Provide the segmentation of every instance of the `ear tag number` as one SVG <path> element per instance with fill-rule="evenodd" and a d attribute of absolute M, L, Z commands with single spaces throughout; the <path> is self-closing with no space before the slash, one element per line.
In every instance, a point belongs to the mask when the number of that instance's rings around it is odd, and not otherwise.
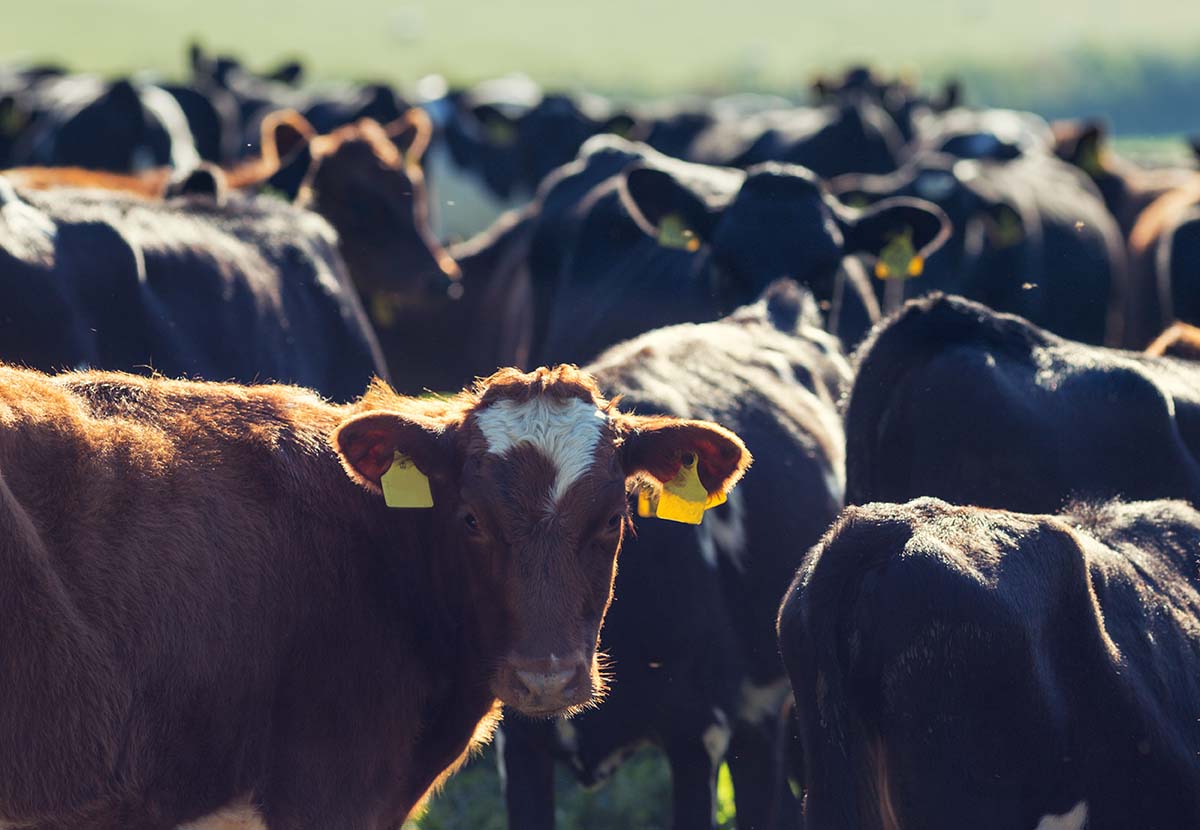
<path fill-rule="evenodd" d="M 391 508 L 430 508 L 434 505 L 428 478 L 420 471 L 412 461 L 396 451 L 391 467 L 380 477 L 386 505 Z"/>
<path fill-rule="evenodd" d="M 700 240 L 692 230 L 686 226 L 682 216 L 677 213 L 666 214 L 661 220 L 658 229 L 658 244 L 663 247 L 694 252 L 700 249 Z"/>
<path fill-rule="evenodd" d="M 924 259 L 916 253 L 912 243 L 912 228 L 906 228 L 904 232 L 896 234 L 882 249 L 875 267 L 875 276 L 880 279 L 905 279 L 919 276 L 923 273 Z"/>

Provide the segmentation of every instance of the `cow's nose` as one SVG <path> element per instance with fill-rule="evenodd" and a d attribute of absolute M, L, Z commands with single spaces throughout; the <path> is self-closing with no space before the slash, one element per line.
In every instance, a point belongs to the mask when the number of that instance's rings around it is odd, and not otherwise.
<path fill-rule="evenodd" d="M 552 672 L 540 672 L 517 670 L 516 674 L 521 683 L 525 685 L 531 694 L 539 698 L 553 698 L 559 696 L 577 674 L 575 667 L 571 667 Z"/>

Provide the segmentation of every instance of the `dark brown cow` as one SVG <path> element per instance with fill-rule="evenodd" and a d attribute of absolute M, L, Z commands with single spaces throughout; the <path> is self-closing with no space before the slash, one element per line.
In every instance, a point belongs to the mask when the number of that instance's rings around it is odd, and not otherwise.
<path fill-rule="evenodd" d="M 273 830 L 395 828 L 494 726 L 501 702 L 529 715 L 550 716 L 584 707 L 603 691 L 595 651 L 628 518 L 627 486 L 669 481 L 691 457 L 710 496 L 733 486 L 751 460 L 737 436 L 710 422 L 624 414 L 601 396 L 590 376 L 566 366 L 524 374 L 506 369 L 451 399 L 404 399 L 379 384 L 354 405 L 332 406 L 306 390 L 279 386 L 243 387 L 89 372 L 56 376 L 0 366 L 0 747 L 0 827 L 163 830 L 218 812 L 228 822 L 240 806 Z M 400 452 L 429 483 L 432 509 L 388 509 L 380 480 Z"/>

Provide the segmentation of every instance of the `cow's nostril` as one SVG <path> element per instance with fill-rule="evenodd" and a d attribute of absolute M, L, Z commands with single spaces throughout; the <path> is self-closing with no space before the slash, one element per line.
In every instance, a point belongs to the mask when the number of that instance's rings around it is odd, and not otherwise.
<path fill-rule="evenodd" d="M 517 670 L 515 673 L 519 681 L 534 695 L 538 697 L 551 697 L 560 694 L 571 681 L 576 678 L 576 669 L 565 669 L 557 672 L 547 673 L 532 672 Z"/>

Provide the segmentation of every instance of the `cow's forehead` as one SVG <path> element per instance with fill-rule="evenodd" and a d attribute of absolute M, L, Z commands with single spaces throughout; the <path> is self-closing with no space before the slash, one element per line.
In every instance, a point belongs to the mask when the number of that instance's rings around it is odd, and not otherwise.
<path fill-rule="evenodd" d="M 563 398 L 547 395 L 538 395 L 525 399 L 500 399 L 475 412 L 474 420 L 485 443 L 485 452 L 502 457 L 515 447 L 527 446 L 536 450 L 550 462 L 554 469 L 554 480 L 550 495 L 554 502 L 560 500 L 570 487 L 596 465 L 598 448 L 608 434 L 609 414 L 593 401 L 586 401 L 576 397 Z"/>

